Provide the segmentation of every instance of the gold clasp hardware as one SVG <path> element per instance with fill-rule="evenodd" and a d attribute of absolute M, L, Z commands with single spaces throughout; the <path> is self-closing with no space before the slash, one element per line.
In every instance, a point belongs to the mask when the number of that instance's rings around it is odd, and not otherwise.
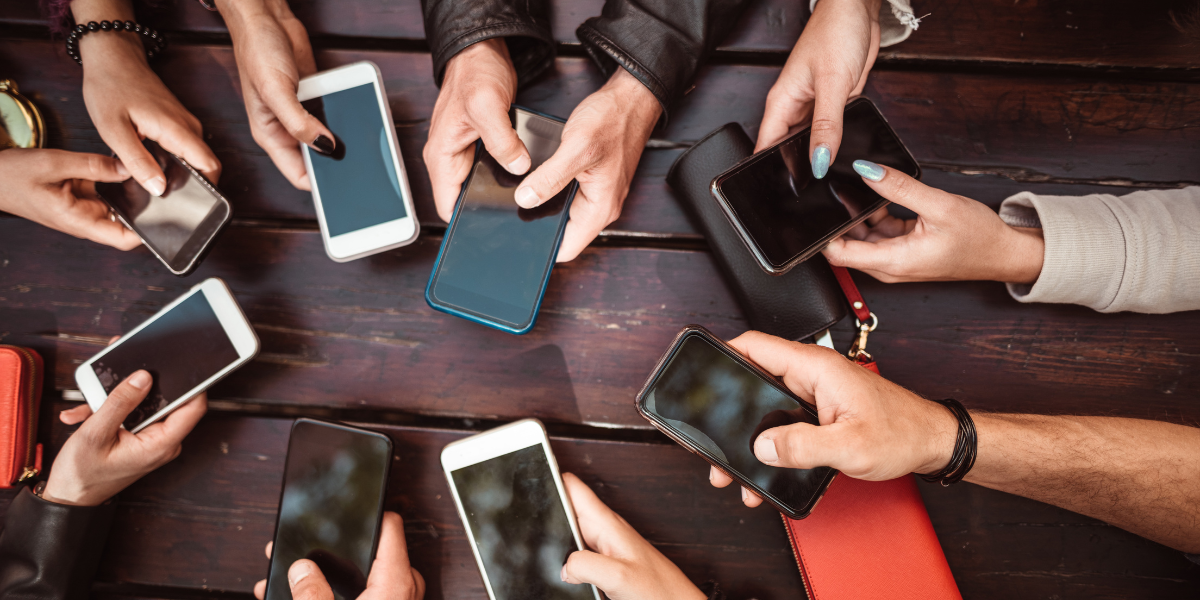
<path fill-rule="evenodd" d="M 856 325 L 859 329 L 859 333 L 857 338 L 851 347 L 847 355 L 851 360 L 859 361 L 862 360 L 868 361 L 872 360 L 872 356 L 866 351 L 866 346 L 869 333 L 874 331 L 878 327 L 879 321 L 878 317 L 873 313 L 870 313 L 871 321 L 869 324 L 856 319 Z"/>
<path fill-rule="evenodd" d="M 39 474 L 39 470 L 35 468 L 29 467 L 25 467 L 24 471 L 18 480 L 18 483 L 23 482 L 35 477 Z"/>

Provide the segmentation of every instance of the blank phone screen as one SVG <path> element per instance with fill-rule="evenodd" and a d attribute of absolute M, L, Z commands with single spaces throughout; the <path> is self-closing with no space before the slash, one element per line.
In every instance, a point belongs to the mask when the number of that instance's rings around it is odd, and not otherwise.
<path fill-rule="evenodd" d="M 329 236 L 334 237 L 406 217 L 405 204 L 386 131 L 386 124 L 374 84 L 368 83 L 301 102 L 305 109 L 324 123 L 336 137 L 336 149 L 332 156 L 324 156 L 307 149 L 317 186 Z"/>
<path fill-rule="evenodd" d="M 560 574 L 567 557 L 578 549 L 543 446 L 538 444 L 450 472 L 466 515 L 470 533 L 475 541 L 489 582 L 496 600 L 594 600 L 591 586 L 563 583 Z"/>
<path fill-rule="evenodd" d="M 556 255 L 574 183 L 543 204 L 533 209 L 522 209 L 515 203 L 514 192 L 524 177 L 509 174 L 480 145 L 476 162 L 469 176 L 461 205 L 452 222 L 430 290 L 431 298 L 442 304 L 513 327 L 522 327 L 532 322 Z M 551 156 L 559 147 L 562 123 L 517 109 L 514 119 L 516 131 L 530 153 L 533 171 Z"/>
<path fill-rule="evenodd" d="M 814 179 L 808 154 L 810 139 L 808 129 L 803 131 L 723 177 L 718 185 L 731 208 L 754 243 L 770 264 L 780 269 L 797 257 L 817 250 L 827 237 L 839 231 L 862 214 L 870 214 L 887 205 L 887 201 L 871 189 L 852 168 L 854 160 L 867 160 L 894 168 L 911 176 L 917 176 L 919 167 L 873 105 L 866 101 L 855 101 L 848 105 L 844 114 L 844 126 L 840 149 L 826 176 L 821 179 Z"/>
<path fill-rule="evenodd" d="M 152 375 L 153 382 L 147 397 L 123 422 L 130 431 L 203 382 L 238 360 L 239 355 L 202 291 L 197 291 L 185 300 L 93 362 L 92 368 L 107 394 L 134 371 L 144 369 Z"/>
<path fill-rule="evenodd" d="M 690 440 L 723 465 L 754 483 L 786 505 L 802 513 L 819 497 L 834 471 L 825 467 L 813 469 L 790 469 L 768 466 L 759 461 L 753 453 L 753 445 L 759 434 L 768 429 L 802 422 L 818 425 L 817 418 L 795 399 L 772 385 L 760 374 L 736 361 L 702 335 L 692 334 L 684 338 L 643 399 L 643 408 L 669 427 L 679 436 Z"/>
<path fill-rule="evenodd" d="M 276 534 L 273 546 L 266 598 L 274 600 L 290 600 L 292 596 L 287 578 L 288 569 L 296 560 L 309 559 L 316 563 L 338 599 L 354 599 L 364 590 L 373 558 L 383 506 L 383 494 L 392 457 L 390 444 L 386 437 L 342 427 L 300 420 L 293 426 L 289 442 Z"/>

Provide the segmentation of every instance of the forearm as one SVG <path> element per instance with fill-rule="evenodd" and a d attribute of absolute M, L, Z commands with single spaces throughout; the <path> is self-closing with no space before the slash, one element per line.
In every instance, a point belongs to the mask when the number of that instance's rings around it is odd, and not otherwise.
<path fill-rule="evenodd" d="M 979 437 L 977 462 L 965 479 L 983 486 L 1041 501 L 1093 517 L 1184 552 L 1200 553 L 1200 429 L 1154 421 L 1119 418 L 989 414 L 973 414 Z"/>

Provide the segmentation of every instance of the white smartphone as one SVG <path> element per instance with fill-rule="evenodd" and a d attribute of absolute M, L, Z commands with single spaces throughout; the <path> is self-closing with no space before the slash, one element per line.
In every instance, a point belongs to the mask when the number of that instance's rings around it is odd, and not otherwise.
<path fill-rule="evenodd" d="M 491 600 L 521 600 L 532 598 L 551 600 L 601 600 L 595 586 L 568 584 L 561 580 L 561 569 L 571 553 L 583 547 L 573 508 L 565 492 L 559 470 L 543 425 L 537 419 L 525 419 L 447 445 L 441 455 L 441 461 L 458 511 Z"/>
<path fill-rule="evenodd" d="M 224 282 L 216 277 L 202 282 L 78 367 L 75 378 L 80 391 L 94 412 L 98 410 L 112 390 L 134 371 L 145 368 L 153 377 L 153 384 L 146 398 L 124 421 L 125 429 L 135 433 L 168 414 L 253 358 L 259 350 L 259 339 Z"/>
<path fill-rule="evenodd" d="M 335 262 L 345 262 L 409 244 L 416 240 L 419 230 L 409 186 L 397 142 L 394 124 L 378 67 L 373 62 L 363 61 L 312 75 L 299 81 L 298 98 L 306 110 L 324 123 L 335 136 L 335 151 L 328 156 L 317 153 L 305 144 L 301 144 L 326 253 Z"/>

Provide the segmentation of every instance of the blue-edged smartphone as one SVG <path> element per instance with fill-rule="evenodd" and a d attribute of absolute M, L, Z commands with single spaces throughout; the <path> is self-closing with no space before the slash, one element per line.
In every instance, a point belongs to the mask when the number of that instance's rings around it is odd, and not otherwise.
<path fill-rule="evenodd" d="M 577 181 L 573 181 L 553 198 L 533 209 L 523 209 L 515 203 L 514 194 L 525 175 L 511 175 L 477 142 L 475 163 L 463 187 L 426 289 L 426 301 L 434 309 L 515 334 L 523 334 L 532 329 L 556 258 L 568 218 L 570 205 L 578 189 Z M 531 155 L 531 173 L 559 148 L 564 120 L 515 106 L 510 111 L 513 127 Z"/>

